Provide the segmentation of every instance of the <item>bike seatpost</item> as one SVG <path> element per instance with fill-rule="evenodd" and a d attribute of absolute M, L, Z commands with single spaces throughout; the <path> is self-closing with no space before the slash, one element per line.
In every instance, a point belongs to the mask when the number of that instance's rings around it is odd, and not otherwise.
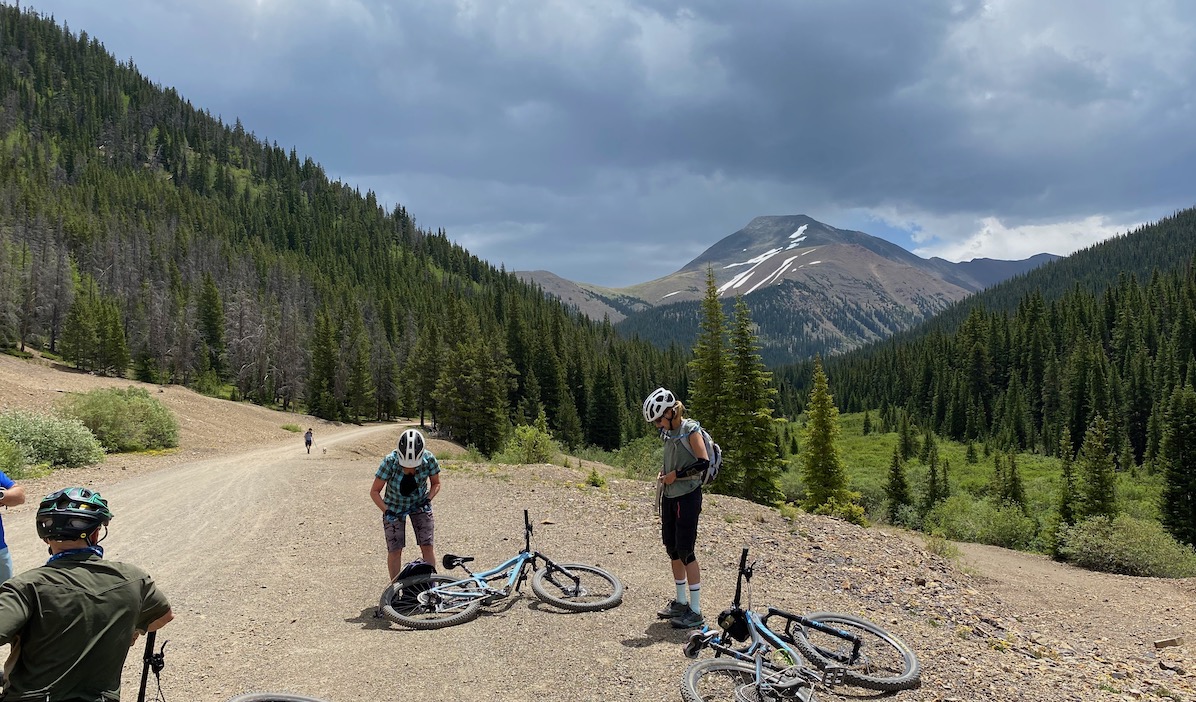
<path fill-rule="evenodd" d="M 530 551 L 530 539 L 533 529 L 531 522 L 530 521 L 529 512 L 526 508 L 524 511 L 525 523 L 525 551 Z"/>
<path fill-rule="evenodd" d="M 742 583 L 746 572 L 746 561 L 749 549 L 746 546 L 742 551 L 740 560 L 733 606 L 736 610 L 740 607 Z"/>

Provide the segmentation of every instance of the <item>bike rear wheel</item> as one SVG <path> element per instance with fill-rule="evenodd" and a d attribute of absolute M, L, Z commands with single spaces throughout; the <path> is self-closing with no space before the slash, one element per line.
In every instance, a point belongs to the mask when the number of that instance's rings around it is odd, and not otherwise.
<path fill-rule="evenodd" d="M 914 652 L 900 639 L 867 619 L 840 613 L 817 612 L 805 615 L 806 619 L 844 631 L 861 638 L 863 642 L 857 660 L 851 660 L 852 642 L 805 625 L 793 628 L 795 646 L 806 658 L 821 670 L 833 667 L 844 668 L 844 682 L 863 688 L 885 692 L 893 692 L 917 688 L 920 684 L 920 664 Z"/>
<path fill-rule="evenodd" d="M 436 574 L 427 574 L 394 581 L 383 592 L 379 604 L 380 613 L 390 621 L 410 628 L 424 630 L 438 629 L 467 622 L 477 617 L 480 612 L 480 600 L 475 583 L 469 580 L 461 581 L 448 576 Z"/>
<path fill-rule="evenodd" d="M 612 608 L 621 603 L 623 585 L 614 575 L 598 567 L 580 564 L 550 564 L 534 572 L 531 585 L 534 593 L 545 602 L 569 611 L 596 611 Z M 576 583 L 571 575 L 579 579 Z"/>

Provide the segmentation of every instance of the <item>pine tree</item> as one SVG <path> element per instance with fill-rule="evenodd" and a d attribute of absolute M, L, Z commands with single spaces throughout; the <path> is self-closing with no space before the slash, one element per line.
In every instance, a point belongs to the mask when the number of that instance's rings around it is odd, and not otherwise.
<path fill-rule="evenodd" d="M 1061 480 L 1059 500 L 1059 507 L 1060 523 L 1068 525 L 1076 524 L 1081 508 L 1082 497 L 1080 493 L 1074 463 L 1071 440 L 1064 430 L 1059 442 L 1059 451 L 1061 462 Z"/>
<path fill-rule="evenodd" d="M 727 454 L 715 487 L 763 504 L 773 504 L 782 497 L 779 480 L 783 462 L 778 449 L 772 406 L 776 391 L 772 384 L 772 374 L 766 371 L 760 357 L 748 306 L 741 295 L 736 301 L 731 333 L 730 365 L 727 412 L 721 430 L 725 431 L 725 441 L 720 442 Z"/>
<path fill-rule="evenodd" d="M 701 304 L 700 330 L 689 366 L 692 379 L 689 388 L 687 403 L 690 415 L 696 419 L 709 431 L 716 435 L 723 425 L 727 410 L 728 379 L 731 372 L 731 364 L 728 357 L 725 327 L 726 321 L 712 267 L 707 267 L 706 294 Z"/>
<path fill-rule="evenodd" d="M 126 341 L 119 308 L 115 300 L 102 300 L 99 305 L 98 344 L 95 365 L 96 370 L 102 374 L 123 377 L 131 360 Z"/>
<path fill-rule="evenodd" d="M 338 345 L 336 341 L 336 332 L 326 313 L 322 310 L 316 313 L 312 342 L 311 370 L 308 376 L 308 387 L 306 396 L 309 413 L 320 418 L 335 420 L 340 420 L 340 412 L 334 392 L 336 373 Z"/>
<path fill-rule="evenodd" d="M 1115 490 L 1115 467 L 1108 443 L 1108 430 L 1106 420 L 1098 414 L 1086 432 L 1078 460 L 1078 470 L 1083 477 L 1081 511 L 1080 515 L 1083 519 L 1098 516 L 1116 517 L 1117 513 Z"/>
<path fill-rule="evenodd" d="M 224 357 L 225 347 L 224 334 L 225 316 L 219 290 L 211 273 L 205 272 L 201 291 L 197 301 L 200 335 L 208 349 L 210 367 L 220 379 L 224 377 Z"/>
<path fill-rule="evenodd" d="M 806 494 L 805 507 L 812 511 L 840 495 L 847 488 L 847 475 L 837 445 L 840 428 L 838 422 L 839 412 L 830 393 L 827 378 L 823 370 L 821 359 L 816 357 L 814 369 L 813 386 L 807 404 L 807 426 L 802 455 L 802 473 Z"/>
<path fill-rule="evenodd" d="M 1011 453 L 1008 457 L 1008 468 L 1004 493 L 1002 496 L 1003 501 L 1010 504 L 1016 505 L 1025 512 L 1026 506 L 1026 498 L 1024 486 L 1016 460 L 1015 456 Z"/>
<path fill-rule="evenodd" d="M 624 403 L 618 391 L 618 385 L 612 376 L 613 372 L 610 364 L 603 362 L 597 370 L 593 391 L 592 401 L 588 411 L 588 442 L 605 450 L 613 451 L 621 445 L 621 422 Z"/>
<path fill-rule="evenodd" d="M 1164 465 L 1164 489 L 1162 501 L 1163 524 L 1177 540 L 1192 545 L 1196 545 L 1196 392 L 1190 384 L 1173 394 L 1167 415 L 1167 426 L 1163 437 L 1161 454 Z"/>
<path fill-rule="evenodd" d="M 869 410 L 865 410 L 862 427 L 862 435 L 867 436 L 872 433 L 872 423 Z"/>
<path fill-rule="evenodd" d="M 899 524 L 902 509 L 912 505 L 912 500 L 899 448 L 895 448 L 890 464 L 889 475 L 885 490 L 888 501 L 888 517 L 891 524 Z"/>
<path fill-rule="evenodd" d="M 76 293 L 74 301 L 69 310 L 64 324 L 61 348 L 64 358 L 82 370 L 92 370 L 99 350 L 99 340 L 97 303 L 92 293 L 81 286 L 80 291 Z"/>

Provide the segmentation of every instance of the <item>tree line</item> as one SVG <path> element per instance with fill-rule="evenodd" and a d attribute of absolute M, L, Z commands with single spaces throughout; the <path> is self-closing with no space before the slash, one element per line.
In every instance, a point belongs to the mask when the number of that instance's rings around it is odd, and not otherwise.
<path fill-rule="evenodd" d="M 543 408 L 552 431 L 569 446 L 592 444 L 611 450 L 645 431 L 631 407 L 651 388 L 665 383 L 683 393 L 688 383 L 687 353 L 622 336 L 453 244 L 444 231 L 423 229 L 402 205 L 384 208 L 372 194 L 328 178 L 319 164 L 257 137 L 236 120 L 231 126 L 143 76 L 131 62 L 118 62 L 86 31 L 76 34 L 33 11 L 4 6 L 0 16 L 0 347 L 57 354 L 86 371 L 181 385 L 345 422 L 419 415 L 456 439 L 489 454 L 515 424 L 532 422 Z"/>

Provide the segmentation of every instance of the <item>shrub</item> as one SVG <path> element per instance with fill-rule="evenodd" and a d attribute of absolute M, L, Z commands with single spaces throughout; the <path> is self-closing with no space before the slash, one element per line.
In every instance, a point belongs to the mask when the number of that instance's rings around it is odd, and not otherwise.
<path fill-rule="evenodd" d="M 516 464 L 551 463 L 561 451 L 560 446 L 548 431 L 543 413 L 540 414 L 534 426 L 522 425 L 516 427 L 513 435 L 492 459 L 499 463 Z"/>
<path fill-rule="evenodd" d="M 19 446 L 6 438 L 0 437 L 0 470 L 10 477 L 21 477 L 26 462 L 25 457 Z"/>
<path fill-rule="evenodd" d="M 103 447 L 93 434 L 78 420 L 17 410 L 0 413 L 0 436 L 17 445 L 29 463 L 48 463 L 54 466 L 77 467 L 99 462 L 104 459 Z"/>
<path fill-rule="evenodd" d="M 1093 517 L 1073 526 L 1060 527 L 1058 538 L 1058 550 L 1061 557 L 1078 566 L 1093 570 L 1137 576 L 1164 577 L 1185 577 L 1196 576 L 1196 549 L 1178 543 L 1159 523 L 1122 515 L 1111 520 L 1107 517 Z"/>
<path fill-rule="evenodd" d="M 586 484 L 598 488 L 606 488 L 607 483 L 604 477 L 594 468 L 592 468 L 586 480 Z"/>
<path fill-rule="evenodd" d="M 1032 518 L 1028 517 L 1015 505 L 996 503 L 989 499 L 976 499 L 966 494 L 957 494 L 936 505 L 924 518 L 923 529 L 940 532 L 949 540 L 979 543 L 1024 550 L 1034 543 L 1038 533 L 1038 525 Z"/>
<path fill-rule="evenodd" d="M 63 413 L 79 420 L 92 432 L 108 452 L 126 452 L 175 447 L 178 443 L 178 425 L 172 413 L 144 389 L 131 386 L 125 389 L 107 388 L 69 396 L 60 404 Z"/>
<path fill-rule="evenodd" d="M 654 480 L 659 473 L 663 465 L 663 443 L 656 437 L 642 437 L 632 441 L 617 451 L 613 459 L 618 466 L 622 468 L 627 477 L 649 480 Z"/>
<path fill-rule="evenodd" d="M 280 427 L 287 431 L 297 433 L 302 431 L 302 429 L 299 425 L 291 423 L 285 424 Z"/>
<path fill-rule="evenodd" d="M 830 516 L 864 527 L 869 526 L 864 507 L 857 503 L 861 494 L 845 490 L 840 490 L 829 497 L 827 501 L 815 509 L 814 514 Z"/>

